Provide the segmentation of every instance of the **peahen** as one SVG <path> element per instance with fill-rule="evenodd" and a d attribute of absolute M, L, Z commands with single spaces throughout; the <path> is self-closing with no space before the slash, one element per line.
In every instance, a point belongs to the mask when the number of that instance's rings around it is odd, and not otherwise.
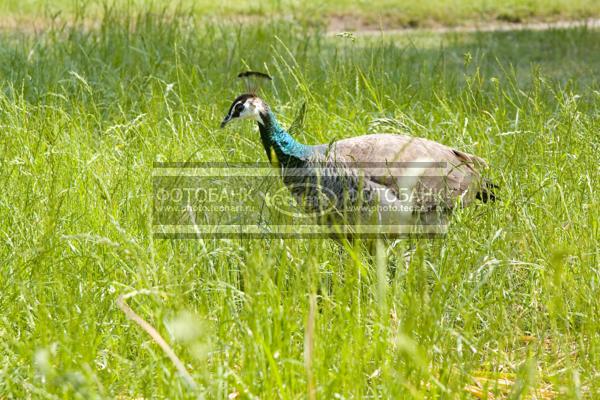
<path fill-rule="evenodd" d="M 251 119 L 257 121 L 261 140 L 270 163 L 280 167 L 283 180 L 297 200 L 302 203 L 307 211 L 323 210 L 323 191 L 327 194 L 324 202 L 334 203 L 332 210 L 327 216 L 327 223 L 356 223 L 357 213 L 346 212 L 358 203 L 372 205 L 377 204 L 380 211 L 373 213 L 372 208 L 368 217 L 376 224 L 401 227 L 417 224 L 431 225 L 440 221 L 440 215 L 447 215 L 453 208 L 465 206 L 478 199 L 484 202 L 496 199 L 493 190 L 496 186 L 481 177 L 481 172 L 486 166 L 485 161 L 478 157 L 427 139 L 394 134 L 372 134 L 339 140 L 329 144 L 311 145 L 303 144 L 294 139 L 278 122 L 270 107 L 254 93 L 247 93 L 239 96 L 233 101 L 226 116 L 221 123 L 222 128 L 234 119 Z M 364 206 L 358 214 L 364 219 Z"/>

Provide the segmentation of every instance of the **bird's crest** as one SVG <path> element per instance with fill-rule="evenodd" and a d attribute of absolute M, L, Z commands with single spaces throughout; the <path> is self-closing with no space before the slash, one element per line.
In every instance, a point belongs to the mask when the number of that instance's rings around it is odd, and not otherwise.
<path fill-rule="evenodd" d="M 239 73 L 237 77 L 243 79 L 245 83 L 247 93 L 256 94 L 262 83 L 266 81 L 272 81 L 272 77 L 267 74 L 261 72 L 251 71 L 246 71 Z"/>

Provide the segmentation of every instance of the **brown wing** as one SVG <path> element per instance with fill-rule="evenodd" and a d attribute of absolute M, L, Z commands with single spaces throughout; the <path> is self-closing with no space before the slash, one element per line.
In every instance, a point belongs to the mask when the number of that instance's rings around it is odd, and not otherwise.
<path fill-rule="evenodd" d="M 430 140 L 400 135 L 386 134 L 376 134 L 356 137 L 335 142 L 331 145 L 327 154 L 327 160 L 331 162 L 357 163 L 365 177 L 377 183 L 397 191 L 415 187 L 419 195 L 431 191 L 436 197 L 435 202 L 430 196 L 416 201 L 423 201 L 428 206 L 442 205 L 449 208 L 453 207 L 458 197 L 463 205 L 470 203 L 481 189 L 482 182 L 480 171 L 487 167 L 483 159 Z"/>

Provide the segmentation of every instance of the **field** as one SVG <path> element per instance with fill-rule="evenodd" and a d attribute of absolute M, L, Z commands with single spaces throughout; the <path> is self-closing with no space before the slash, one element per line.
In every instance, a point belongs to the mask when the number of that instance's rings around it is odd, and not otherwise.
<path fill-rule="evenodd" d="M 333 0 L 325 2 L 317 0 L 275 0 L 257 1 L 245 0 L 216 2 L 207 0 L 181 0 L 174 2 L 163 0 L 148 1 L 144 0 L 37 0 L 6 0 L 0 4 L 0 14 L 4 16 L 0 23 L 0 27 L 7 26 L 30 29 L 53 20 L 71 19 L 75 16 L 93 22 L 109 8 L 119 14 L 135 12 L 147 9 L 149 4 L 154 11 L 166 10 L 171 12 L 178 9 L 202 19 L 213 21 L 259 21 L 263 18 L 290 19 L 313 25 L 324 25 L 351 30 L 369 28 L 373 29 L 397 27 L 430 27 L 472 25 L 478 25 L 496 22 L 509 23 L 596 18 L 600 15 L 600 3 L 595 0 L 506 0 L 502 1 L 482 0 L 432 0 L 417 2 L 410 0 Z"/>
<path fill-rule="evenodd" d="M 165 13 L 117 7 L 85 16 L 45 21 L 43 30 L 2 28 L 0 41 L 0 398 L 340 398 L 597 398 L 600 394 L 600 84 L 600 31 L 586 28 L 542 31 L 358 36 L 329 34 L 318 24 L 280 18 L 236 24 L 205 20 L 184 7 Z M 152 237 L 152 170 L 154 161 L 265 161 L 258 134 L 250 122 L 218 129 L 231 101 L 243 90 L 233 77 L 246 68 L 269 71 L 275 84 L 263 94 L 286 126 L 306 101 L 308 117 L 298 139 L 309 144 L 384 130 L 428 138 L 483 156 L 490 164 L 489 177 L 501 186 L 498 202 L 464 209 L 454 214 L 449 234 L 441 239 L 399 240 L 374 259 L 361 241 L 345 248 L 330 240 L 237 239 L 159 240 Z M 190 386 L 155 341 L 117 307 L 118 295 L 140 291 L 128 304 L 159 331 L 189 371 L 196 386 Z M 14 2 L 1 9 L 8 19 L 45 13 L 41 4 Z M 567 17 L 576 11 L 559 9 Z"/>

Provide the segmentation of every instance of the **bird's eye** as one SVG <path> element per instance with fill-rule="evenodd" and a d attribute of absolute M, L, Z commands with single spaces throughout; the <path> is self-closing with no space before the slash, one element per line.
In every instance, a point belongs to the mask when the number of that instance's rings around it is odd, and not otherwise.
<path fill-rule="evenodd" d="M 244 107 L 244 105 L 240 103 L 236 105 L 235 108 L 236 111 L 239 112 L 243 111 Z"/>

